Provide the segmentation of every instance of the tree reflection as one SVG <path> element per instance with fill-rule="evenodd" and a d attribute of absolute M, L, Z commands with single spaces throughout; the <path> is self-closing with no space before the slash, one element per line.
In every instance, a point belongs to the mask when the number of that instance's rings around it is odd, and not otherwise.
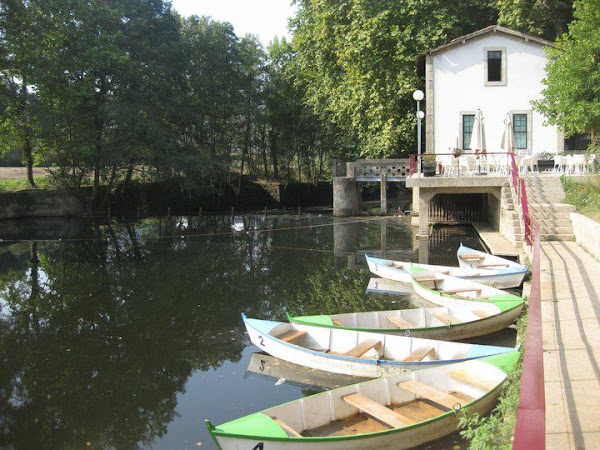
<path fill-rule="evenodd" d="M 97 239 L 67 242 L 31 242 L 27 267 L 0 273 L 0 298 L 4 301 L 0 315 L 0 447 L 31 448 L 80 448 L 88 442 L 93 446 L 130 447 L 147 444 L 164 434 L 175 413 L 177 394 L 183 392 L 187 380 L 194 371 L 219 367 L 224 361 L 238 361 L 246 344 L 239 315 L 242 310 L 256 317 L 283 319 L 286 308 L 303 313 L 373 309 L 386 306 L 380 298 L 366 304 L 362 293 L 369 275 L 364 271 L 333 270 L 333 253 L 289 251 L 289 248 L 331 249 L 332 229 L 294 230 L 278 233 L 234 233 L 230 216 L 200 220 L 196 218 L 176 218 L 97 226 L 89 234 Z M 244 230 L 281 226 L 281 219 L 249 215 L 243 223 Z M 210 232 L 224 233 L 206 236 Z"/>

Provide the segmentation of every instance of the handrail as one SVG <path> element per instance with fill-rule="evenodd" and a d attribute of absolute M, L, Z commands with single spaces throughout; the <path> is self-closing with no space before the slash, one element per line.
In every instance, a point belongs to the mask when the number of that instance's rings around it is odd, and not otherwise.
<path fill-rule="evenodd" d="M 538 223 L 526 213 L 533 228 L 534 243 L 533 247 L 531 292 L 529 298 L 527 325 L 525 340 L 519 401 L 513 445 L 514 450 L 545 449 L 545 400 L 543 354 L 541 308 L 540 267 L 540 233 Z M 522 189 L 525 190 L 524 183 Z"/>
<path fill-rule="evenodd" d="M 529 213 L 527 194 L 524 180 L 520 175 L 518 170 L 514 153 L 510 152 L 511 165 L 512 185 L 519 203 L 521 207 L 524 230 L 524 236 L 526 244 L 530 246 L 532 245 L 531 233 L 532 229 L 532 219 Z"/>

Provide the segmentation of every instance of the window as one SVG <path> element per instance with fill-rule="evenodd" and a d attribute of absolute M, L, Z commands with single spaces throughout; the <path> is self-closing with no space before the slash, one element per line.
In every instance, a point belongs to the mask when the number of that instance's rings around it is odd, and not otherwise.
<path fill-rule="evenodd" d="M 497 48 L 488 48 L 484 49 L 484 85 L 489 86 L 499 86 L 506 85 L 506 49 L 501 47 Z"/>
<path fill-rule="evenodd" d="M 498 82 L 502 81 L 502 51 L 488 51 L 487 54 L 488 63 L 487 66 L 487 78 L 488 82 Z"/>
<path fill-rule="evenodd" d="M 591 142 L 591 133 L 582 133 L 580 134 L 575 134 L 569 137 L 564 139 L 564 152 L 575 151 L 583 151 L 587 150 Z"/>
<path fill-rule="evenodd" d="M 520 114 L 513 114 L 513 129 L 515 137 L 515 145 L 517 149 L 528 149 L 528 125 L 527 114 Z"/>
<path fill-rule="evenodd" d="M 474 123 L 474 119 L 475 115 L 473 114 L 462 114 L 462 150 L 470 150 L 470 143 L 473 130 Z"/>

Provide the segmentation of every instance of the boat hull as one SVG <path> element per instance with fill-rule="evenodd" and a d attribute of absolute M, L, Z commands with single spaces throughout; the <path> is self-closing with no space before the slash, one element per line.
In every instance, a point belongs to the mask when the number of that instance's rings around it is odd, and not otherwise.
<path fill-rule="evenodd" d="M 463 414 L 452 414 L 434 421 L 408 429 L 396 429 L 387 434 L 374 436 L 364 435 L 359 435 L 340 440 L 318 439 L 313 440 L 305 439 L 294 441 L 279 441 L 264 439 L 259 439 L 223 436 L 213 436 L 223 450 L 294 450 L 299 449 L 363 450 L 367 448 L 388 449 L 409 449 L 446 436 L 459 429 L 459 419 Z M 469 412 L 481 415 L 487 415 L 495 405 L 500 392 L 500 387 L 492 392 L 475 404 L 469 407 Z"/>
<path fill-rule="evenodd" d="M 473 345 L 473 352 L 469 351 L 461 357 L 410 361 L 379 359 L 371 357 L 353 357 L 314 350 L 285 342 L 270 334 L 274 328 L 266 329 L 255 328 L 251 323 L 268 322 L 251 319 L 244 319 L 251 342 L 265 352 L 277 358 L 312 369 L 364 378 L 378 378 L 405 372 L 457 363 L 486 356 L 508 352 L 513 349 L 502 347 L 480 346 Z M 320 333 L 327 335 L 331 333 L 357 333 L 350 330 L 335 330 L 323 327 L 303 325 L 294 325 L 294 329 L 301 330 L 310 330 L 313 335 Z M 358 342 L 362 342 L 371 338 L 386 342 L 406 338 L 399 336 L 387 336 L 381 333 L 358 332 Z M 420 342 L 415 337 L 411 344 L 417 347 L 428 346 L 455 344 L 442 341 L 432 341 L 424 340 Z M 458 348 L 451 353 L 460 353 Z M 278 326 L 279 322 L 271 322 Z"/>
<path fill-rule="evenodd" d="M 460 267 L 449 267 L 412 263 L 413 266 L 434 272 L 445 271 L 450 271 L 449 275 L 462 279 L 477 282 L 492 287 L 503 289 L 519 287 L 522 283 L 527 272 L 517 271 L 501 273 L 494 273 L 498 271 L 484 270 L 480 270 L 478 275 L 469 275 L 468 273 L 477 269 L 471 266 L 467 266 L 464 262 L 459 260 Z M 411 283 L 412 279 L 409 271 L 389 266 L 384 263 L 384 261 L 392 262 L 391 261 L 366 256 L 367 261 L 370 271 L 374 274 L 390 280 L 406 283 Z"/>
<path fill-rule="evenodd" d="M 413 374 L 401 374 L 386 378 L 346 386 L 272 407 L 259 413 L 262 418 L 260 422 L 247 421 L 248 416 L 217 426 L 207 422 L 209 432 L 220 448 L 229 450 L 256 449 L 362 449 L 367 448 L 390 449 L 406 449 L 415 447 L 443 437 L 456 431 L 461 417 L 466 413 L 484 416 L 490 412 L 496 403 L 506 378 L 506 374 L 518 359 L 518 353 L 501 356 L 500 364 L 478 361 L 472 361 L 456 365 L 430 369 Z M 414 380 L 445 392 L 460 392 L 471 397 L 465 404 L 454 403 L 449 411 L 439 410 L 440 415 L 428 413 L 419 422 L 392 427 L 387 430 L 380 425 L 374 429 L 364 425 L 348 432 L 343 427 L 320 431 L 327 424 L 342 423 L 362 410 L 347 404 L 345 400 L 348 396 L 362 395 L 388 408 L 409 404 L 417 398 L 428 398 L 428 391 L 415 395 L 395 387 Z M 272 429 L 262 423 L 273 424 L 269 418 L 282 421 L 278 423 L 282 428 Z M 439 407 L 440 397 L 431 404 Z M 289 429 L 302 434 L 290 435 Z M 451 378 L 460 374 L 464 374 L 457 378 Z M 365 414 L 379 414 L 374 412 Z"/>

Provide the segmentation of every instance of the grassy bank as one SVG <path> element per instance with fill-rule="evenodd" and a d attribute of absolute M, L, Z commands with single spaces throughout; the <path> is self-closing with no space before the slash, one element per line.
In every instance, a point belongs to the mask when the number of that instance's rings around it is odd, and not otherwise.
<path fill-rule="evenodd" d="M 600 176 L 596 175 L 595 176 L 579 177 L 562 177 L 562 182 L 566 195 L 566 202 L 575 206 L 578 213 L 585 215 L 596 221 L 600 221 Z"/>
<path fill-rule="evenodd" d="M 522 346 L 521 348 L 521 358 L 518 364 L 508 377 L 498 402 L 491 414 L 485 417 L 467 414 L 459 420 L 462 428 L 461 436 L 469 441 L 469 449 L 481 450 L 486 449 L 511 449 L 516 422 L 516 415 L 518 406 L 522 367 Z M 524 343 L 527 320 L 527 315 L 523 313 L 517 322 L 517 342 Z"/>
<path fill-rule="evenodd" d="M 25 179 L 0 179 L 0 193 L 13 192 L 23 190 L 29 188 Z M 40 177 L 34 177 L 35 182 L 38 188 L 45 189 L 49 187 L 49 182 L 48 177 L 44 176 Z"/>

